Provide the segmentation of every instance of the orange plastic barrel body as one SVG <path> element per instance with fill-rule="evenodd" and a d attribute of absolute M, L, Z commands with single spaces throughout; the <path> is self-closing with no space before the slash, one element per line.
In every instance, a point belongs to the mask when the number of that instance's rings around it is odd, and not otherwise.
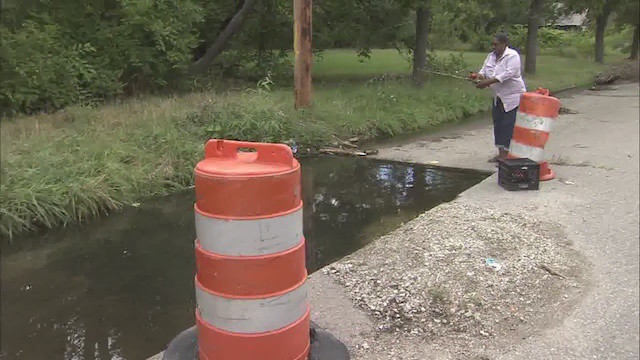
<path fill-rule="evenodd" d="M 287 145 L 215 140 L 210 140 L 205 146 L 205 159 L 199 162 L 195 168 L 196 265 L 197 271 L 195 280 L 197 305 L 196 316 L 200 360 L 245 360 L 262 359 L 307 360 L 309 349 L 309 309 L 306 290 L 305 244 L 302 229 L 301 173 L 300 166 Z"/>
<path fill-rule="evenodd" d="M 509 157 L 514 158 L 527 158 L 540 163 L 540 180 L 544 181 L 555 178 L 555 174 L 548 164 L 545 158 L 544 149 L 549 139 L 552 128 L 558 117 L 559 111 L 561 104 L 558 99 L 549 95 L 549 91 L 545 89 L 540 88 L 533 92 L 527 92 L 522 95 L 515 125 L 509 151 Z"/>

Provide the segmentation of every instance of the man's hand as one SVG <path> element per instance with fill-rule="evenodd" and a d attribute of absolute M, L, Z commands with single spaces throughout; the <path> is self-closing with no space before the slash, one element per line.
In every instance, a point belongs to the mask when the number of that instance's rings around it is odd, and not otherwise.
<path fill-rule="evenodd" d="M 477 82 L 485 79 L 484 75 L 477 73 L 472 73 L 474 72 L 470 73 L 468 79 L 472 81 Z"/>
<path fill-rule="evenodd" d="M 491 79 L 485 79 L 481 81 L 476 84 L 476 87 L 480 89 L 483 89 L 490 86 L 491 85 L 498 82 L 498 80 L 494 78 L 489 78 Z"/>

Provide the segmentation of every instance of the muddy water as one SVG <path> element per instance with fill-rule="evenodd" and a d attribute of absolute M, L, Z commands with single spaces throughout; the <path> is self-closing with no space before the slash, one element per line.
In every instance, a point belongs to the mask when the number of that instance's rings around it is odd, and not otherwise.
<path fill-rule="evenodd" d="M 193 240 L 195 235 L 192 208 L 194 198 L 191 191 L 158 199 L 90 223 L 29 238 L 17 239 L 14 246 L 3 246 L 0 260 L 1 292 L 1 326 L 0 359 L 70 359 L 79 360 L 102 359 L 145 359 L 161 350 L 173 336 L 194 323 L 194 294 L 192 278 L 194 274 Z M 484 179 L 485 174 L 471 171 L 448 170 L 362 159 L 318 158 L 303 160 L 303 187 L 305 206 L 304 226 L 307 239 L 307 266 L 311 272 L 361 247 L 370 241 L 440 203 L 452 200 L 462 191 Z"/>

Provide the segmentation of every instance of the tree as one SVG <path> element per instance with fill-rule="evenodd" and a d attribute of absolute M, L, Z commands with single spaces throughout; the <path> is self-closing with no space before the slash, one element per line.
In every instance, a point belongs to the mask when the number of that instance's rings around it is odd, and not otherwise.
<path fill-rule="evenodd" d="M 512 25 L 523 24 L 527 22 L 527 10 L 530 6 L 531 0 L 470 0 L 466 1 L 452 0 L 440 0 L 432 2 L 432 20 L 431 43 L 445 46 L 453 40 L 458 39 L 463 43 L 471 46 L 472 50 L 483 51 L 489 51 L 491 46 L 491 38 L 499 31 L 509 31 Z"/>
<path fill-rule="evenodd" d="M 355 0 L 351 1 L 337 0 L 322 0 L 314 2 L 314 46 L 325 48 L 355 48 L 358 54 L 365 58 L 369 56 L 369 49 L 373 47 L 390 47 L 408 35 L 407 31 L 411 7 L 408 0 L 401 2 L 397 0 Z"/>
<path fill-rule="evenodd" d="M 633 40 L 631 50 L 630 59 L 635 60 L 639 59 L 638 58 L 638 50 L 640 39 L 639 40 L 640 30 L 640 26 L 636 23 L 635 28 L 633 34 Z"/>
<path fill-rule="evenodd" d="M 640 30 L 640 2 L 637 0 L 624 0 L 616 12 L 616 24 L 619 28 L 625 25 L 630 25 L 633 29 L 632 42 L 630 52 L 630 59 L 634 60 L 638 59 L 638 50 Z"/>
<path fill-rule="evenodd" d="M 241 28 L 250 11 L 251 11 L 257 2 L 257 0 L 244 0 L 242 5 L 229 22 L 222 32 L 218 36 L 214 42 L 208 47 L 204 55 L 190 66 L 189 71 L 192 74 L 202 73 L 207 70 L 218 56 L 226 47 L 230 40 Z"/>
<path fill-rule="evenodd" d="M 597 14 L 596 19 L 595 49 L 595 61 L 600 63 L 604 63 L 604 37 L 606 28 L 609 18 L 615 7 L 617 0 L 605 0 L 602 4 L 600 10 Z"/>
<path fill-rule="evenodd" d="M 528 18 L 527 40 L 526 47 L 525 73 L 532 75 L 536 73 L 537 52 L 538 46 L 537 36 L 543 9 L 544 0 L 531 0 L 530 8 Z"/>
<path fill-rule="evenodd" d="M 622 0 L 565 0 L 565 13 L 569 14 L 577 12 L 581 13 L 587 11 L 590 19 L 595 20 L 595 62 L 604 63 L 604 37 L 607 24 L 610 16 L 620 4 Z"/>
<path fill-rule="evenodd" d="M 638 50 L 640 39 L 639 40 L 640 30 L 640 26 L 636 23 L 633 35 L 631 50 L 630 59 L 635 60 L 639 59 L 638 58 Z"/>
<path fill-rule="evenodd" d="M 432 0 L 401 0 L 396 3 L 402 8 L 415 12 L 415 26 L 414 37 L 409 41 L 404 38 L 405 45 L 413 51 L 412 66 L 413 64 L 412 77 L 414 85 L 418 87 L 423 87 L 426 79 L 426 73 L 427 51 L 429 40 L 429 35 L 431 24 L 432 13 L 431 8 L 432 4 Z"/>
<path fill-rule="evenodd" d="M 425 70 L 427 55 L 429 24 L 431 16 L 431 10 L 429 2 L 416 8 L 416 25 L 415 44 L 413 60 L 413 73 L 412 77 L 415 86 L 420 87 L 424 86 L 426 76 Z"/>

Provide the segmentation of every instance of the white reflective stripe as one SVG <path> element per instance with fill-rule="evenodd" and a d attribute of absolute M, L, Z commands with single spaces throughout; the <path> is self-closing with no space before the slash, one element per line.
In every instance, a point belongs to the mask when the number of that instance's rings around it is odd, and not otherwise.
<path fill-rule="evenodd" d="M 544 149 L 531 146 L 519 143 L 516 141 L 512 140 L 510 144 L 509 153 L 517 157 L 522 158 L 528 158 L 539 163 L 545 160 Z"/>
<path fill-rule="evenodd" d="M 251 220 L 230 220 L 207 217 L 195 211 L 196 236 L 204 250 L 217 254 L 229 256 L 257 256 L 278 253 L 294 248 L 301 243 L 303 236 L 303 212 L 302 208 L 292 213 L 277 217 Z"/>
<path fill-rule="evenodd" d="M 231 332 L 249 334 L 262 333 L 281 329 L 292 324 L 306 314 L 308 308 L 306 282 L 299 287 L 283 295 L 261 299 L 234 299 L 221 297 L 210 293 L 204 290 L 196 283 L 196 298 L 198 309 L 203 320 L 216 328 Z"/>
<path fill-rule="evenodd" d="M 551 118 L 535 116 L 522 112 L 518 112 L 517 115 L 516 126 L 524 128 L 533 130 L 537 130 L 547 132 L 551 132 L 552 127 L 555 120 Z"/>

